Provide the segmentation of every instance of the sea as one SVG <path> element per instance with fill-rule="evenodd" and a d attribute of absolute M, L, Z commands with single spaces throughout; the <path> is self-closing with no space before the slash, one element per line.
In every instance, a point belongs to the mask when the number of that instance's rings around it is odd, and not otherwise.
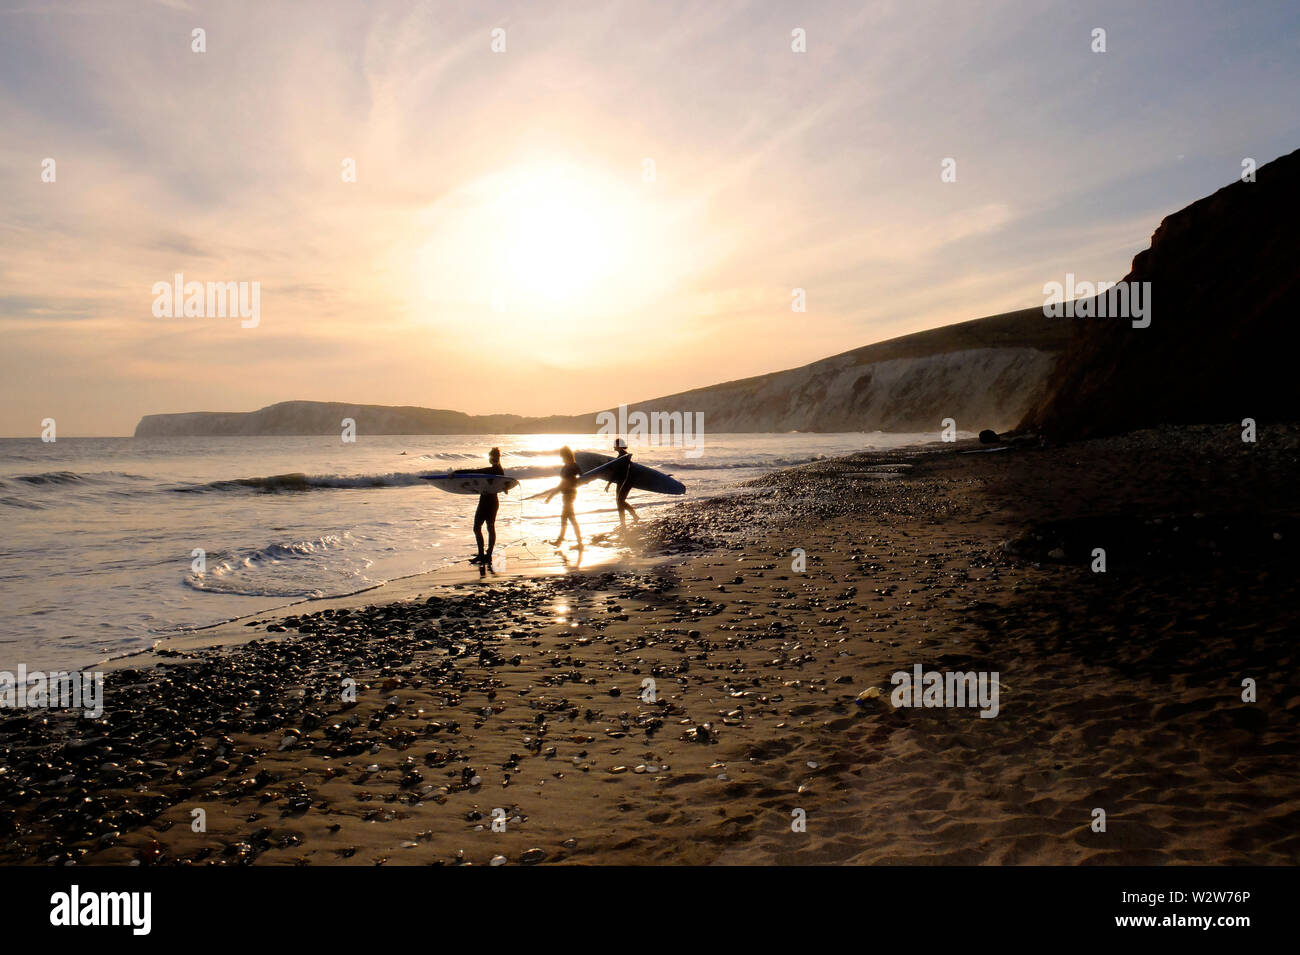
<path fill-rule="evenodd" d="M 441 492 L 423 477 L 484 464 L 489 447 L 500 447 L 506 471 L 522 478 L 521 486 L 501 498 L 497 544 L 542 553 L 557 530 L 560 502 L 524 499 L 557 483 L 560 446 L 610 453 L 606 438 L 587 435 L 359 436 L 350 444 L 336 436 L 246 437 L 0 439 L 0 671 L 78 669 L 150 648 L 170 635 L 315 599 L 346 595 L 467 560 L 476 553 L 471 524 L 477 497 Z M 643 517 L 652 517 L 686 499 L 746 492 L 737 485 L 768 471 L 862 450 L 894 448 L 931 442 L 937 435 L 875 433 L 710 434 L 697 457 L 678 447 L 632 447 L 635 460 L 672 474 L 688 488 L 684 498 L 633 492 L 630 499 Z M 576 509 L 585 536 L 606 532 L 618 523 L 613 498 L 600 480 L 581 488 Z"/>

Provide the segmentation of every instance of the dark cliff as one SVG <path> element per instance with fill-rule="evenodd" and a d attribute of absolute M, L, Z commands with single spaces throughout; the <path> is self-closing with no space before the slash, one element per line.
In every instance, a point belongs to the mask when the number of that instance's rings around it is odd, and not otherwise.
<path fill-rule="evenodd" d="M 1136 329 L 1126 320 L 1111 318 L 1058 319 L 1075 325 L 1074 336 L 1048 386 L 1046 398 L 1031 409 L 1020 425 L 1059 438 L 1085 437 L 1173 423 L 1258 421 L 1300 418 L 1300 392 L 1293 375 L 1300 268 L 1300 156 L 1300 149 L 1258 168 L 1256 182 L 1237 182 L 1166 217 L 1152 236 L 1150 247 L 1136 256 L 1125 281 L 1152 283 L 1151 326 Z"/>

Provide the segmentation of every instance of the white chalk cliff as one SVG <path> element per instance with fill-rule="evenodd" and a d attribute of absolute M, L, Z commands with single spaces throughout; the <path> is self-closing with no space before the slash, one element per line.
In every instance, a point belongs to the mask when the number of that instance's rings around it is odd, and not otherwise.
<path fill-rule="evenodd" d="M 1069 320 L 1046 318 L 1038 307 L 935 329 L 860 348 L 801 367 L 628 404 L 628 411 L 702 414 L 706 433 L 741 432 L 938 431 L 944 418 L 952 418 L 960 431 L 1007 430 L 1044 397 L 1045 388 L 1069 336 Z M 359 434 L 591 433 L 597 430 L 596 414 L 531 418 L 509 415 L 470 416 L 456 411 L 292 400 L 247 413 L 204 412 L 150 415 L 141 419 L 135 436 L 328 434 L 340 432 L 342 418 L 354 418 Z"/>

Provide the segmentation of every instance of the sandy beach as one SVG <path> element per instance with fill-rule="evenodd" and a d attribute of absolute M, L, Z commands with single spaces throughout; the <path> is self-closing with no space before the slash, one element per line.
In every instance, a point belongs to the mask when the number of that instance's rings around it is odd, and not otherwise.
<path fill-rule="evenodd" d="M 414 578 L 345 601 L 304 603 L 289 617 L 259 618 L 177 638 L 108 670 L 103 718 L 19 714 L 0 723 L 0 858 L 7 863 L 166 864 L 873 863 L 1295 864 L 1300 858 L 1300 686 L 1294 651 L 1299 526 L 1293 492 L 1300 428 L 1268 426 L 1251 446 L 1232 427 L 1191 427 L 1046 448 L 1030 442 L 988 454 L 973 443 L 850 456 L 771 474 L 737 497 L 687 503 L 581 569 L 513 562 L 510 574 Z M 994 719 L 971 708 L 898 708 L 891 703 L 892 673 L 924 669 L 996 672 L 1000 698 Z M 1257 701 L 1242 702 L 1242 680 L 1256 681 Z M 1095 547 L 1107 550 L 1107 571 L 1093 572 Z M 794 549 L 806 552 L 805 572 L 792 569 Z"/>

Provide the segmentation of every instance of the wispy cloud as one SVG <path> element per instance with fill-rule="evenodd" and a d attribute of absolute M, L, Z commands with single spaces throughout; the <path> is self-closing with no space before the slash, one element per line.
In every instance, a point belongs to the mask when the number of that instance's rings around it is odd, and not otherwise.
<path fill-rule="evenodd" d="M 1183 2 L 1072 4 L 1008 0 L 970 5 L 924 0 L 877 3 L 425 3 L 201 4 L 161 1 L 10 4 L 0 14 L 0 326 L 5 332 L 0 432 L 27 434 L 55 403 L 76 419 L 66 433 L 129 433 L 139 414 L 196 407 L 250 408 L 279 399 L 347 395 L 359 400 L 526 413 L 574 412 L 786 367 L 928 326 L 1036 303 L 1041 283 L 1066 271 L 1118 279 L 1162 215 L 1232 180 L 1244 155 L 1266 162 L 1300 139 L 1296 5 L 1250 2 L 1189 10 Z M 624 258 L 585 297 L 494 312 L 491 285 L 502 270 L 483 188 L 555 165 L 578 170 L 626 228 L 610 238 Z M 196 281 L 259 281 L 264 319 L 256 330 L 217 320 L 158 320 L 151 314 L 152 284 L 180 273 Z M 809 313 L 790 313 L 792 288 L 807 289 Z M 1108 53 L 1090 52 L 1092 28 L 1108 30 Z M 506 53 L 491 52 L 491 30 L 506 29 Z M 806 30 L 807 53 L 791 52 L 793 29 Z M 957 182 L 940 181 L 943 159 L 956 160 Z M 57 182 L 41 181 L 44 159 L 56 160 Z M 205 30 L 206 53 L 192 52 L 193 30 Z M 343 162 L 355 161 L 356 183 L 342 181 Z M 654 159 L 655 182 L 642 181 L 645 159 Z"/>

